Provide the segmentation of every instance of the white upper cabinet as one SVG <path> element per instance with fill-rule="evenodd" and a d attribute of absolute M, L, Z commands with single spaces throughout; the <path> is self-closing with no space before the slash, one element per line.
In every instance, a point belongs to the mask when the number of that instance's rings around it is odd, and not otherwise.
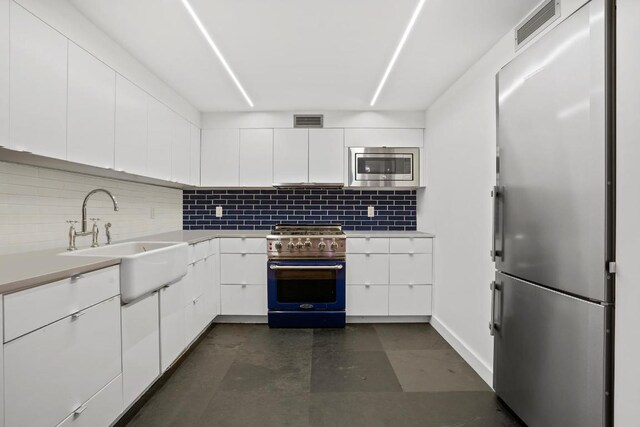
<path fill-rule="evenodd" d="M 191 160 L 190 149 L 191 142 L 190 129 L 190 123 L 172 111 L 173 119 L 172 139 L 171 158 L 171 179 L 177 182 L 186 184 L 190 182 L 190 164 Z"/>
<path fill-rule="evenodd" d="M 240 129 L 240 185 L 246 187 L 260 187 L 271 186 L 273 182 L 273 129 Z"/>
<path fill-rule="evenodd" d="M 147 94 L 141 89 L 122 76 L 116 75 L 116 106 L 115 139 L 115 169 L 139 175 L 147 175 L 147 133 L 148 117 Z"/>
<path fill-rule="evenodd" d="M 360 147 L 423 147 L 423 129 L 345 129 L 345 146 L 349 147 L 353 146 Z"/>
<path fill-rule="evenodd" d="M 324 183 L 344 183 L 344 129 L 309 129 L 309 182 Z"/>
<path fill-rule="evenodd" d="M 189 183 L 196 186 L 200 184 L 200 166 L 201 144 L 201 130 L 196 126 L 190 123 L 190 178 Z"/>
<path fill-rule="evenodd" d="M 148 101 L 148 144 L 147 175 L 158 179 L 171 180 L 171 169 L 172 163 L 171 159 L 173 136 L 173 123 L 174 117 L 172 111 L 154 98 L 149 96 Z"/>
<path fill-rule="evenodd" d="M 115 71 L 83 49 L 69 41 L 68 64 L 68 78 L 67 159 L 75 162 L 107 168 L 114 168 L 115 120 L 115 88 L 116 82 Z"/>
<path fill-rule="evenodd" d="M 9 79 L 10 73 L 10 17 L 9 0 L 0 0 L 0 146 L 9 146 L 9 131 L 10 83 Z"/>
<path fill-rule="evenodd" d="M 219 187 L 229 186 L 230 187 L 235 187 L 239 186 L 240 138 L 240 131 L 237 129 L 206 129 L 202 131 L 201 156 L 201 166 L 200 173 L 202 186 Z"/>
<path fill-rule="evenodd" d="M 274 129 L 273 134 L 273 182 L 278 183 L 305 183 L 309 181 L 309 131 L 306 129 Z"/>
<path fill-rule="evenodd" d="M 10 148 L 27 151 L 50 157 L 65 159 L 67 155 L 66 149 L 67 137 L 67 39 L 59 33 L 12 1 L 10 7 L 10 35 L 11 39 L 10 60 Z"/>

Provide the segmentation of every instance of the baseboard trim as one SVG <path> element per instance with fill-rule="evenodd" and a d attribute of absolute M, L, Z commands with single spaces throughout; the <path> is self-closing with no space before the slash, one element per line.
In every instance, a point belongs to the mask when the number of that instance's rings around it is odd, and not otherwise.
<path fill-rule="evenodd" d="M 267 324 L 267 316 L 253 315 L 218 315 L 213 322 L 216 323 L 235 323 L 258 324 Z"/>
<path fill-rule="evenodd" d="M 430 316 L 347 316 L 346 321 L 348 323 L 429 323 L 430 319 Z"/>
<path fill-rule="evenodd" d="M 434 316 L 432 316 L 430 322 L 433 327 L 479 375 L 489 386 L 493 388 L 493 373 L 492 368 L 485 364 L 456 334 L 451 331 L 449 327 Z"/>

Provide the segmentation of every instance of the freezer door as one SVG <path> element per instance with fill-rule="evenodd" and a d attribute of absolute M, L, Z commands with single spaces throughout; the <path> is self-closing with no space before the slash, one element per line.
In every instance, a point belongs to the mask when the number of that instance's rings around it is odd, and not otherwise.
<path fill-rule="evenodd" d="M 605 81 L 603 0 L 592 0 L 527 49 L 498 73 L 498 195 L 496 207 L 496 229 L 497 269 L 527 280 L 594 300 L 607 301 L 605 265 L 606 261 L 606 186 L 605 153 L 606 147 L 605 124 Z"/>
<path fill-rule="evenodd" d="M 495 298 L 496 310 L 495 317 L 496 329 L 494 341 L 494 387 L 498 396 L 530 427 L 544 426 L 583 427 L 607 425 L 609 402 L 605 394 L 605 386 L 609 387 L 606 374 L 608 370 L 606 325 L 609 314 L 604 306 L 572 297 L 497 273 Z"/>

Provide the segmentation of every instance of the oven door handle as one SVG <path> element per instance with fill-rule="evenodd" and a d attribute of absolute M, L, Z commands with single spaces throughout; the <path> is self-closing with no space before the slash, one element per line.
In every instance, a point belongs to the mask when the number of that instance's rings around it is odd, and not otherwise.
<path fill-rule="evenodd" d="M 329 265 L 315 266 L 293 265 L 289 266 L 275 265 L 270 265 L 270 270 L 342 270 L 344 266 L 340 265 Z"/>

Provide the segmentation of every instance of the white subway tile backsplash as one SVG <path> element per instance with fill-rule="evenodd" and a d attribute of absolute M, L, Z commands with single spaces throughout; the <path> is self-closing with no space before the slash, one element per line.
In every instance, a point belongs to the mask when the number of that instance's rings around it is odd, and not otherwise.
<path fill-rule="evenodd" d="M 0 162 L 0 254 L 23 252 L 53 248 L 66 249 L 68 225 L 65 221 L 71 219 L 80 221 L 82 201 L 88 192 L 96 188 L 104 188 L 112 192 L 119 202 L 120 211 L 114 212 L 109 198 L 103 194 L 94 195 L 88 205 L 88 217 L 100 217 L 100 241 L 104 242 L 104 223 L 112 222 L 111 234 L 115 241 L 182 228 L 182 190 L 116 180 L 29 166 Z M 89 247 L 90 237 L 78 237 L 78 247 Z M 151 207 L 155 210 L 153 220 L 151 216 Z"/>

